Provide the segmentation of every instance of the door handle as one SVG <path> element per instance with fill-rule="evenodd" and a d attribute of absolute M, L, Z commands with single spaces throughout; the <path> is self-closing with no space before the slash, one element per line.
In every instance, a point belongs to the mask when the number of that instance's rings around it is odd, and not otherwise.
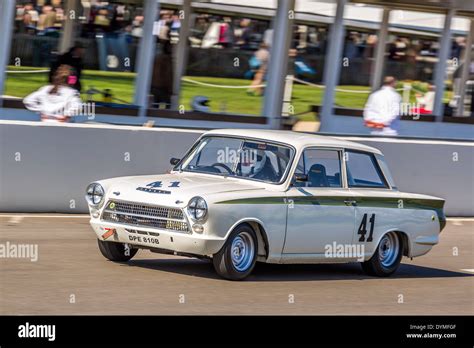
<path fill-rule="evenodd" d="M 347 199 L 349 200 L 344 200 L 344 203 L 347 205 L 356 205 L 357 201 L 355 200 L 351 200 Z"/>

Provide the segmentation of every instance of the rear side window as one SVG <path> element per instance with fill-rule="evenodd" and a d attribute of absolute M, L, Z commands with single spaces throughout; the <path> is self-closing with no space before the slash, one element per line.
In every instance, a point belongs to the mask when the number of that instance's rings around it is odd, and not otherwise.
<path fill-rule="evenodd" d="M 346 162 L 348 186 L 356 188 L 387 188 L 388 186 L 382 174 L 373 154 L 351 151 L 346 151 Z"/>

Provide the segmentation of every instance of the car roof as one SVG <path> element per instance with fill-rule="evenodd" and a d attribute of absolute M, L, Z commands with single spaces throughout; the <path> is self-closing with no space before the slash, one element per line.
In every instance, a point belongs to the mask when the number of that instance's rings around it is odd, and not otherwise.
<path fill-rule="evenodd" d="M 374 153 L 378 154 L 382 154 L 380 150 L 369 146 L 328 136 L 306 133 L 290 131 L 278 130 L 254 129 L 216 129 L 204 133 L 204 135 L 213 135 L 234 136 L 248 138 L 253 138 L 284 143 L 291 145 L 298 149 L 304 148 L 308 146 L 340 147 L 348 149 L 352 149 Z"/>

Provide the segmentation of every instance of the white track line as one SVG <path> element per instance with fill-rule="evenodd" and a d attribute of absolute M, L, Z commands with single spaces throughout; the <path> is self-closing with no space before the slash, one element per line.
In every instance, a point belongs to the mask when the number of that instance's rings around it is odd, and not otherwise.
<path fill-rule="evenodd" d="M 474 273 L 474 269 L 461 269 L 461 271 L 470 272 L 470 273 Z"/>
<path fill-rule="evenodd" d="M 78 214 L 70 215 L 66 214 L 62 215 L 56 215 L 36 214 L 0 214 L 0 217 L 19 218 L 87 218 L 91 217 L 87 214 Z"/>
<path fill-rule="evenodd" d="M 15 215 L 17 216 L 11 216 L 8 222 L 10 224 L 16 224 L 20 223 L 23 219 L 24 218 L 20 215 Z"/>
<path fill-rule="evenodd" d="M 474 222 L 474 217 L 450 217 L 452 218 L 447 218 L 447 221 L 454 222 Z"/>

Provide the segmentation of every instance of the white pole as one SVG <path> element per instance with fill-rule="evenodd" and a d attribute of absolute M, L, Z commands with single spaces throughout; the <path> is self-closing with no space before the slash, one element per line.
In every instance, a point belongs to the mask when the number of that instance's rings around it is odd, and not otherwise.
<path fill-rule="evenodd" d="M 138 61 L 134 103 L 140 107 L 140 116 L 144 118 L 148 105 L 148 97 L 150 93 L 154 62 L 156 39 L 153 33 L 153 29 L 159 9 L 159 0 L 145 0 L 144 13 L 145 18 L 144 20 L 143 31 L 138 54 Z"/>
<path fill-rule="evenodd" d="M 445 84 L 447 61 L 450 52 L 451 42 L 451 23 L 455 13 L 455 10 L 451 9 L 447 13 L 445 17 L 444 26 L 440 40 L 440 48 L 438 56 L 438 60 L 435 71 L 435 87 L 436 89 L 433 114 L 435 115 L 438 122 L 442 121 L 444 109 L 443 104 L 443 99 Z"/>
<path fill-rule="evenodd" d="M 264 97 L 263 115 L 267 117 L 269 127 L 275 129 L 279 129 L 281 125 L 281 121 L 285 83 L 285 79 L 287 72 L 289 51 L 292 34 L 292 29 L 294 14 L 295 0 L 278 0 L 277 12 L 273 35 L 270 59 L 268 71 L 268 79 Z"/>
<path fill-rule="evenodd" d="M 181 21 L 181 25 L 179 33 L 179 41 L 177 45 L 176 52 L 176 61 L 174 75 L 173 85 L 172 108 L 173 110 L 177 110 L 179 108 L 179 104 L 181 88 L 181 79 L 185 72 L 187 62 L 188 48 L 188 40 L 191 23 L 190 24 L 192 11 L 191 4 L 191 0 L 183 0 L 182 10 L 181 10 L 184 17 Z"/>
<path fill-rule="evenodd" d="M 407 83 L 404 83 L 403 86 L 402 98 L 402 102 L 408 105 L 408 104 L 410 101 L 410 93 L 412 88 L 411 84 Z"/>
<path fill-rule="evenodd" d="M 382 20 L 378 34 L 376 51 L 374 59 L 373 68 L 372 79 L 371 83 L 372 91 L 374 91 L 380 88 L 382 81 L 385 62 L 386 45 L 387 41 L 389 21 L 390 9 L 384 7 Z"/>
<path fill-rule="evenodd" d="M 335 18 L 330 30 L 329 37 L 330 41 L 329 46 L 329 50 L 326 56 L 326 62 L 324 68 L 323 82 L 325 87 L 323 100 L 320 114 L 321 126 L 320 131 L 326 131 L 332 129 L 331 125 L 333 116 L 333 104 L 335 95 L 335 91 L 340 75 L 342 50 L 343 46 L 344 32 L 343 18 L 344 10 L 347 0 L 338 0 Z"/>
<path fill-rule="evenodd" d="M 282 115 L 283 117 L 287 117 L 292 114 L 294 113 L 291 106 L 291 101 L 293 85 L 293 80 L 294 76 L 292 75 L 288 75 L 286 76 L 285 85 L 283 102 Z"/>
<path fill-rule="evenodd" d="M 466 83 L 469 77 L 472 55 L 472 47 L 474 39 L 474 20 L 470 20 L 470 30 L 467 37 L 464 55 L 463 60 L 462 74 L 461 75 L 459 92 L 457 109 L 456 116 L 464 116 L 464 104 L 466 92 Z M 471 108 L 472 111 L 472 105 Z"/>
<path fill-rule="evenodd" d="M 0 108 L 3 103 L 3 96 L 5 88 L 5 84 L 7 76 L 6 70 L 10 59 L 10 47 L 12 43 L 12 35 L 14 23 L 15 0 L 4 0 L 0 2 Z"/>
<path fill-rule="evenodd" d="M 74 41 L 75 25 L 76 20 L 78 20 L 79 13 L 78 12 L 78 0 L 67 0 L 65 6 L 65 18 L 60 40 L 59 51 L 60 53 L 64 53 L 70 49 L 73 45 Z"/>

